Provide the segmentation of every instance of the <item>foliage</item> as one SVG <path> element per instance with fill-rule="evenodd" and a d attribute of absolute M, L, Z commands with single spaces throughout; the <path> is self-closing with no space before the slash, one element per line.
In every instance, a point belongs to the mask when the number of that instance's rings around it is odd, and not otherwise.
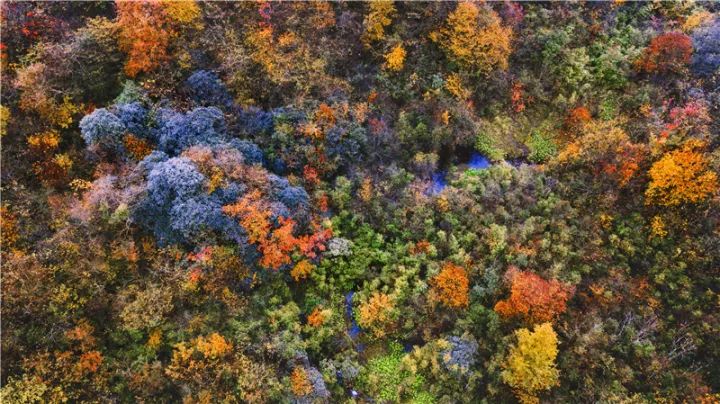
<path fill-rule="evenodd" d="M 1 402 L 221 402 L 276 403 L 373 402 L 446 403 L 535 402 L 624 403 L 715 402 L 720 390 L 717 252 L 720 248 L 718 36 L 717 4 L 709 2 L 272 2 L 212 2 L 147 0 L 107 2 L 2 2 L 0 54 L 2 160 L 0 225 L 2 331 Z"/>
<path fill-rule="evenodd" d="M 505 363 L 502 375 L 504 381 L 512 387 L 520 401 L 524 403 L 539 402 L 537 394 L 558 384 L 558 373 L 555 362 L 558 353 L 557 344 L 557 336 L 550 323 L 544 323 L 535 326 L 532 332 L 524 328 L 516 331 L 517 344 L 512 346 Z"/>
<path fill-rule="evenodd" d="M 698 28 L 692 32 L 693 47 L 692 68 L 695 73 L 702 75 L 711 75 L 716 72 L 720 66 L 720 47 L 717 42 L 720 42 L 720 19 L 716 17 L 713 22 Z"/>
<path fill-rule="evenodd" d="M 682 33 L 672 32 L 659 35 L 652 39 L 641 58 L 636 63 L 640 69 L 649 72 L 668 73 L 672 72 L 679 73 L 690 63 L 693 47 L 691 38 Z"/>
<path fill-rule="evenodd" d="M 451 263 L 445 263 L 437 276 L 432 279 L 432 284 L 440 302 L 451 308 L 465 308 L 468 304 L 468 300 L 469 280 L 465 269 Z"/>
<path fill-rule="evenodd" d="M 512 29 L 502 25 L 499 16 L 492 10 L 484 7 L 480 7 L 470 2 L 461 2 L 448 17 L 445 26 L 431 35 L 431 39 L 441 46 L 452 61 L 463 67 L 483 73 L 488 73 L 496 69 L 505 70 L 508 65 L 508 60 L 511 50 Z"/>
<path fill-rule="evenodd" d="M 700 151 L 704 145 L 696 141 L 688 141 L 680 149 L 669 152 L 653 164 L 649 171 L 649 175 L 651 180 L 645 193 L 649 203 L 670 207 L 676 206 L 688 203 L 697 203 L 703 201 L 717 191 L 717 174 L 713 171 L 708 169 L 708 163 L 705 157 Z"/>
<path fill-rule="evenodd" d="M 377 0 L 369 3 L 369 11 L 363 23 L 365 30 L 362 37 L 362 40 L 366 47 L 370 47 L 372 43 L 382 40 L 385 36 L 385 28 L 391 24 L 393 15 L 396 13 L 396 9 L 392 1 Z"/>

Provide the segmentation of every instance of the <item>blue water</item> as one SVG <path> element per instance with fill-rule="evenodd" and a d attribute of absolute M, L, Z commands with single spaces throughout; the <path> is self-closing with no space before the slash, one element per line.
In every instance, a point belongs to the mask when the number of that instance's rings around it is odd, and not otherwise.
<path fill-rule="evenodd" d="M 357 338 L 362 331 L 362 330 L 357 323 L 354 317 L 353 312 L 352 305 L 354 294 L 355 292 L 351 291 L 345 295 L 346 315 L 351 320 L 351 325 L 349 329 L 348 328 L 348 333 L 352 339 Z"/>
<path fill-rule="evenodd" d="M 429 192 L 432 196 L 440 193 L 444 190 L 447 185 L 446 172 L 442 171 L 432 173 L 432 183 Z"/>
<path fill-rule="evenodd" d="M 484 169 L 489 168 L 491 164 L 489 160 L 483 155 L 476 152 L 473 152 L 468 163 L 469 169 Z"/>

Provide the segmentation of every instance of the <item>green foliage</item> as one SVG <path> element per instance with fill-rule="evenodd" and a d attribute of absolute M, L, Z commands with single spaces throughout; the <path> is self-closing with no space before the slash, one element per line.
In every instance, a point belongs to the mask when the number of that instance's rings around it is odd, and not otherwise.
<path fill-rule="evenodd" d="M 544 163 L 554 156 L 557 152 L 557 148 L 554 142 L 546 135 L 536 131 L 534 131 L 527 141 L 527 146 L 530 150 L 528 158 L 531 162 L 538 163 Z"/>

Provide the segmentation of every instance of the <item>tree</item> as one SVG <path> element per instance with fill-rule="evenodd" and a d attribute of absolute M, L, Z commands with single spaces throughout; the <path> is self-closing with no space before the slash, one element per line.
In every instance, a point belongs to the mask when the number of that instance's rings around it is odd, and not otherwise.
<path fill-rule="evenodd" d="M 460 66 L 486 74 L 495 69 L 506 69 L 508 65 L 508 58 L 511 52 L 512 29 L 501 24 L 500 17 L 492 10 L 488 8 L 480 8 L 474 3 L 462 1 L 448 17 L 444 27 L 432 33 L 430 38 L 441 46 L 449 58 Z"/>
<path fill-rule="evenodd" d="M 363 23 L 365 30 L 362 36 L 362 41 L 368 49 L 373 43 L 382 40 L 385 36 L 385 28 L 389 26 L 392 21 L 392 16 L 397 12 L 392 1 L 380 0 L 370 2 L 369 7 L 370 10 Z"/>
<path fill-rule="evenodd" d="M 565 311 L 567 301 L 571 294 L 571 287 L 556 280 L 548 281 L 531 272 L 520 271 L 513 267 L 508 270 L 507 276 L 511 283 L 511 294 L 508 299 L 499 301 L 495 306 L 495 311 L 505 317 L 513 317 L 518 316 L 531 323 L 545 322 L 550 321 Z"/>
<path fill-rule="evenodd" d="M 119 37 L 119 44 L 122 51 L 128 54 L 128 59 L 125 66 L 125 72 L 130 77 L 134 77 L 141 72 L 152 72 L 164 62 L 169 59 L 168 48 L 171 39 L 174 33 L 166 27 L 166 18 L 163 12 L 162 3 L 155 1 L 116 1 L 117 21 L 120 28 Z"/>
<path fill-rule="evenodd" d="M 694 49 L 694 53 L 692 59 L 692 67 L 693 71 L 702 76 L 711 76 L 717 73 L 720 68 L 720 18 L 716 17 L 713 22 L 706 26 L 701 27 L 694 31 L 692 35 Z"/>
<path fill-rule="evenodd" d="M 462 308 L 467 307 L 468 303 L 469 283 L 467 273 L 464 268 L 451 263 L 445 263 L 442 268 L 439 274 L 430 281 L 439 301 L 450 308 Z"/>
<path fill-rule="evenodd" d="M 387 331 L 387 326 L 394 321 L 396 313 L 393 298 L 385 293 L 374 292 L 365 303 L 361 304 L 360 306 L 357 320 L 361 327 L 371 330 L 375 336 L 379 338 L 385 335 Z"/>
<path fill-rule="evenodd" d="M 400 71 L 403 69 L 406 55 L 406 52 L 402 45 L 403 44 L 398 44 L 389 52 L 385 55 L 386 65 L 389 70 L 394 71 Z"/>
<path fill-rule="evenodd" d="M 717 174 L 708 168 L 707 158 L 699 151 L 704 147 L 704 143 L 694 140 L 690 140 L 683 145 L 681 149 L 675 150 L 665 154 L 662 158 L 654 163 L 648 172 L 651 180 L 645 193 L 648 203 L 670 207 L 677 206 L 688 203 L 697 203 L 703 201 L 718 190 Z"/>
<path fill-rule="evenodd" d="M 510 352 L 503 366 L 502 379 L 511 386 L 522 403 L 539 403 L 537 394 L 558 384 L 559 372 L 556 367 L 555 362 L 558 351 L 557 347 L 558 343 L 557 336 L 550 323 L 545 323 L 535 326 L 532 332 L 525 328 L 516 331 L 517 344 L 511 347 Z"/>
<path fill-rule="evenodd" d="M 640 70 L 652 73 L 681 73 L 690 62 L 693 49 L 692 41 L 690 37 L 680 32 L 672 32 L 659 35 L 653 38 L 641 57 L 636 63 Z"/>

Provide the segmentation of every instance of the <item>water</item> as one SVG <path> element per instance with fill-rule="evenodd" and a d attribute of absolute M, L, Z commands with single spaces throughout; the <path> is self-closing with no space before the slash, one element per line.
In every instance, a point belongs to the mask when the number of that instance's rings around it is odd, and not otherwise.
<path fill-rule="evenodd" d="M 431 176 L 431 183 L 427 193 L 430 195 L 436 195 L 441 193 L 447 186 L 447 171 L 436 171 Z M 467 169 L 474 169 L 478 170 L 490 168 L 491 164 L 488 158 L 481 154 L 473 151 L 467 164 Z"/>
<path fill-rule="evenodd" d="M 354 317 L 353 312 L 352 304 L 354 295 L 355 292 L 350 291 L 345 295 L 346 315 L 351 320 L 351 325 L 349 329 L 348 328 L 348 333 L 352 339 L 356 339 L 362 331 L 362 330 L 357 323 Z"/>
<path fill-rule="evenodd" d="M 447 185 L 446 172 L 442 171 L 432 173 L 432 183 L 429 192 L 432 196 L 440 193 L 444 190 Z"/>
<path fill-rule="evenodd" d="M 483 155 L 476 152 L 473 152 L 468 163 L 468 167 L 471 169 L 488 169 L 491 165 L 490 161 Z"/>

